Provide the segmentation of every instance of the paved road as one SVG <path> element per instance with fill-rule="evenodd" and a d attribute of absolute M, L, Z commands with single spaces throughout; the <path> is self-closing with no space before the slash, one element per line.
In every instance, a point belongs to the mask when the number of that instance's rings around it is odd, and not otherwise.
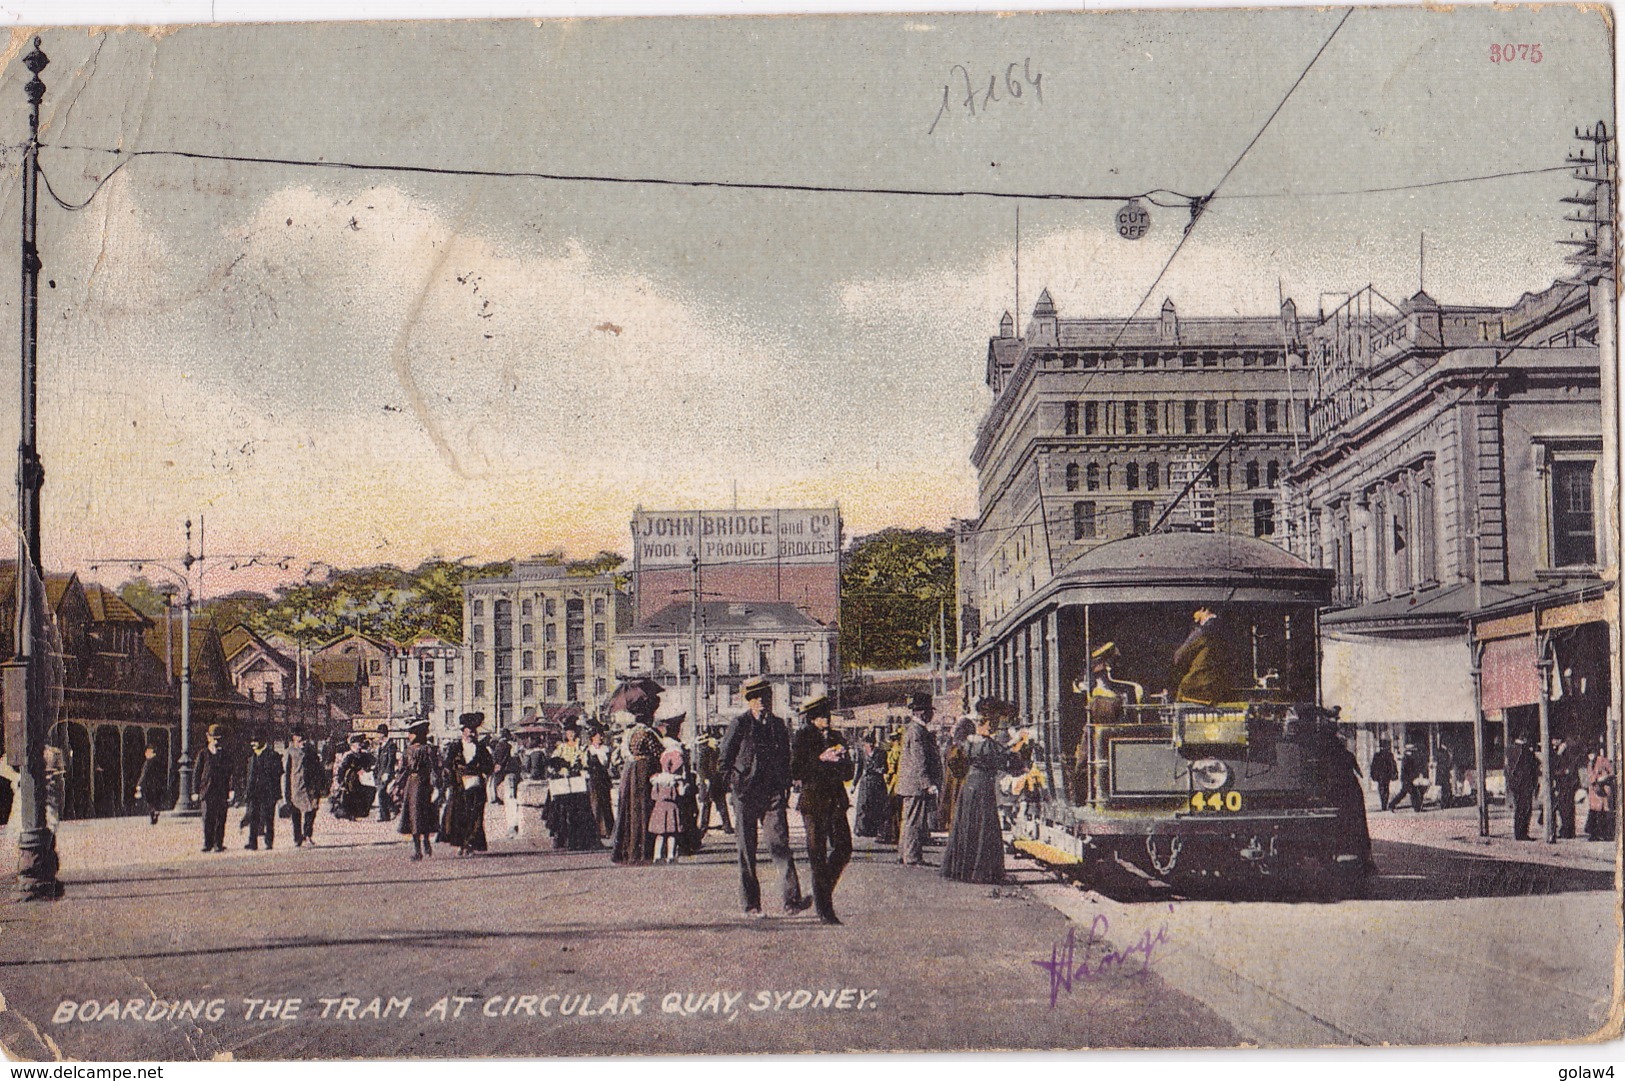
<path fill-rule="evenodd" d="M 1535 861 L 1506 842 L 1476 851 L 1443 847 L 1453 824 L 1391 816 L 1379 825 L 1380 877 L 1369 899 L 1332 905 L 1182 900 L 1126 879 L 1091 893 L 1017 862 L 1014 885 L 998 889 L 951 884 L 863 841 L 840 891 L 844 927 L 828 928 L 805 916 L 748 921 L 738 916 L 730 838 L 677 867 L 614 868 L 603 853 L 555 853 L 530 840 L 498 841 L 489 855 L 412 863 L 386 826 L 324 822 L 322 848 L 204 856 L 194 851 L 196 823 L 70 823 L 61 840 L 70 894 L 59 904 L 0 907 L 0 1039 L 17 1056 L 91 1059 L 372 1057 L 684 1052 L 1342 1044 L 1575 1039 L 1599 1027 L 1610 999 L 1619 910 L 1600 852 L 1570 848 Z"/>

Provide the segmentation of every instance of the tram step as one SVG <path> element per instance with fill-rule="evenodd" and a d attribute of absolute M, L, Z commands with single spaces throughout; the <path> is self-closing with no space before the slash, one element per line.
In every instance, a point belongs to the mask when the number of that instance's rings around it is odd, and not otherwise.
<path fill-rule="evenodd" d="M 1018 839 L 1013 842 L 1015 848 L 1048 865 L 1077 865 L 1083 862 L 1079 857 L 1051 845 L 1039 841 L 1027 839 Z"/>

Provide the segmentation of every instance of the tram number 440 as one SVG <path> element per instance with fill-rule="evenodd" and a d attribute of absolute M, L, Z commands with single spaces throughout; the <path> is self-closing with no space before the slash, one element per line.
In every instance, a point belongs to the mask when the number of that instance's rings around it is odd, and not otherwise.
<path fill-rule="evenodd" d="M 1240 811 L 1242 807 L 1242 796 L 1240 791 L 1232 791 L 1206 793 L 1198 792 L 1192 795 L 1190 805 L 1195 811 Z"/>

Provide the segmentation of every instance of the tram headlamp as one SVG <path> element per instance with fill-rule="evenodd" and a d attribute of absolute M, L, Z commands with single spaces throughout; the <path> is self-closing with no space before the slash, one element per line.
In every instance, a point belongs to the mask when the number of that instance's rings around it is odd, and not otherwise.
<path fill-rule="evenodd" d="M 1231 780 L 1231 770 L 1228 764 L 1218 759 L 1208 758 L 1194 761 L 1190 767 L 1191 778 L 1195 786 L 1202 791 L 1214 791 L 1220 789 Z"/>

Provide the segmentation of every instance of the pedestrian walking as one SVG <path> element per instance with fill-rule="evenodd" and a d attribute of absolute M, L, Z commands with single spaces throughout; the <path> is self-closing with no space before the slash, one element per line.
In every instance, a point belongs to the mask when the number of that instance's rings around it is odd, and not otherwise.
<path fill-rule="evenodd" d="M 1401 802 L 1408 798 L 1414 812 L 1421 813 L 1424 809 L 1423 800 L 1428 786 L 1427 775 L 1427 758 L 1414 741 L 1407 741 L 1399 767 L 1400 786 L 1388 808 L 1390 812 L 1397 811 Z"/>
<path fill-rule="evenodd" d="M 1585 773 L 1588 812 L 1585 827 L 1588 839 L 1595 841 L 1613 841 L 1615 836 L 1615 814 L 1617 807 L 1617 781 L 1612 764 L 1606 753 L 1605 740 L 1599 739 L 1598 746 L 1589 759 Z"/>
<path fill-rule="evenodd" d="M 653 858 L 655 862 L 678 862 L 679 838 L 682 831 L 681 813 L 679 807 L 680 791 L 684 783 L 682 752 L 676 749 L 664 751 L 660 761 L 661 770 L 650 778 L 651 808 L 648 831 L 654 842 Z"/>
<path fill-rule="evenodd" d="M 1337 811 L 1337 830 L 1338 848 L 1333 857 L 1341 861 L 1356 859 L 1367 872 L 1374 873 L 1375 869 L 1360 770 L 1355 755 L 1334 732 L 1327 731 L 1319 751 L 1322 757 L 1321 770 L 1328 783 L 1328 795 Z"/>
<path fill-rule="evenodd" d="M 283 776 L 283 799 L 290 809 L 290 819 L 295 847 L 314 843 L 313 827 L 324 789 L 326 773 L 320 760 L 319 752 L 307 739 L 303 727 L 294 727 L 290 735 L 290 746 L 285 756 Z"/>
<path fill-rule="evenodd" d="M 590 731 L 585 761 L 589 800 L 600 839 L 608 839 L 614 835 L 614 818 L 612 800 L 611 754 L 602 729 L 595 727 Z"/>
<path fill-rule="evenodd" d="M 1513 835 L 1515 840 L 1531 840 L 1528 830 L 1533 809 L 1533 800 L 1539 776 L 1539 764 L 1535 751 L 1530 747 L 1526 738 L 1519 736 L 1514 742 L 1508 757 L 1506 769 L 1506 782 L 1513 809 Z"/>
<path fill-rule="evenodd" d="M 742 907 L 747 915 L 761 917 L 761 890 L 757 870 L 758 838 L 764 839 L 781 878 L 781 900 L 785 913 L 803 912 L 812 903 L 802 895 L 789 840 L 787 809 L 791 781 L 789 732 L 783 720 L 772 714 L 772 688 L 767 679 L 759 676 L 746 681 L 742 689 L 748 709 L 731 723 L 721 747 L 721 768 L 727 779 L 735 824 Z"/>
<path fill-rule="evenodd" d="M 504 807 L 506 825 L 509 836 L 519 836 L 521 831 L 522 807 L 518 797 L 523 763 L 521 755 L 505 730 L 491 747 L 494 770 L 492 781 L 492 797 Z"/>
<path fill-rule="evenodd" d="M 969 764 L 965 744 L 974 730 L 973 718 L 960 716 L 949 736 L 945 748 L 939 747 L 944 763 L 944 785 L 936 809 L 935 828 L 944 832 L 951 830 L 958 794 L 969 773 Z"/>
<path fill-rule="evenodd" d="M 396 797 L 401 805 L 399 832 L 412 836 L 412 861 L 433 856 L 431 837 L 437 827 L 434 799 L 437 780 L 443 775 L 437 749 L 428 739 L 430 724 L 429 720 L 421 720 L 408 727 L 408 745 L 401 756 L 396 777 Z"/>
<path fill-rule="evenodd" d="M 878 839 L 882 844 L 895 845 L 899 843 L 902 814 L 902 799 L 898 788 L 903 749 L 904 725 L 899 725 L 892 733 L 885 747 L 885 779 L 887 795 L 887 806 Z"/>
<path fill-rule="evenodd" d="M 820 921 L 834 926 L 841 923 L 833 907 L 833 893 L 852 856 L 852 840 L 847 817 L 850 802 L 845 783 L 853 777 L 854 762 L 840 733 L 831 727 L 831 704 L 827 695 L 817 695 L 802 704 L 800 711 L 804 724 L 795 734 L 791 757 L 791 777 L 800 787 L 797 807 L 803 823 L 811 872 L 813 900 Z"/>
<path fill-rule="evenodd" d="M 471 712 L 460 715 L 461 738 L 450 745 L 443 764 L 444 784 L 446 795 L 438 840 L 458 847 L 459 855 L 486 851 L 488 847 L 485 826 L 485 815 L 489 780 L 495 770 L 490 751 L 477 737 L 484 722 L 484 713 Z"/>
<path fill-rule="evenodd" d="M 1448 746 L 1441 740 L 1435 745 L 1434 756 L 1434 783 L 1439 787 L 1438 804 L 1441 809 L 1448 809 L 1454 806 L 1455 801 L 1454 768 L 1454 758 Z"/>
<path fill-rule="evenodd" d="M 909 700 L 911 719 L 904 730 L 896 791 L 902 801 L 899 835 L 899 861 L 910 866 L 923 864 L 923 847 L 930 839 L 930 812 L 933 799 L 940 790 L 943 778 L 942 761 L 929 727 L 934 711 L 931 695 L 916 692 Z"/>
<path fill-rule="evenodd" d="M 865 735 L 860 741 L 855 766 L 857 780 L 853 797 L 855 807 L 853 833 L 861 837 L 879 837 L 890 812 L 890 799 L 886 785 L 886 763 L 884 754 L 878 750 L 873 735 Z"/>
<path fill-rule="evenodd" d="M 699 828 L 701 834 L 709 830 L 712 811 L 716 810 L 723 833 L 731 835 L 735 832 L 728 805 L 726 779 L 720 769 L 720 745 L 714 736 L 707 736 L 699 741 L 697 770 L 699 786 L 700 819 Z"/>
<path fill-rule="evenodd" d="M 1554 812 L 1558 827 L 1558 836 L 1562 839 L 1574 839 L 1576 835 L 1576 800 L 1582 786 L 1582 773 L 1585 766 L 1579 741 L 1565 738 L 1557 740 L 1553 755 L 1552 775 Z"/>
<path fill-rule="evenodd" d="M 1393 783 L 1399 776 L 1398 767 L 1393 756 L 1390 740 L 1381 740 L 1377 750 L 1373 755 L 1369 764 L 1369 778 L 1373 783 L 1379 797 L 1378 810 L 1387 810 L 1390 804 L 1390 791 Z"/>
<path fill-rule="evenodd" d="M 262 836 L 266 851 L 274 847 L 276 809 L 283 790 L 283 761 L 281 755 L 270 749 L 263 736 L 251 740 L 244 784 L 250 838 L 244 847 L 249 850 L 257 850 Z"/>
<path fill-rule="evenodd" d="M 206 745 L 198 754 L 194 767 L 195 790 L 192 797 L 202 805 L 203 852 L 223 852 L 226 820 L 231 798 L 235 793 L 234 784 L 236 772 L 235 763 L 223 744 L 225 733 L 224 727 L 215 723 L 206 730 Z"/>
<path fill-rule="evenodd" d="M 995 735 L 993 717 L 978 716 L 973 719 L 973 732 L 965 741 L 964 750 L 968 771 L 958 797 L 958 806 L 943 857 L 941 872 L 945 877 L 970 883 L 995 884 L 1004 881 L 1003 839 L 997 795 L 999 777 L 1018 764 L 1015 757 Z"/>
<path fill-rule="evenodd" d="M 148 811 L 151 825 L 156 825 L 163 805 L 166 792 L 165 763 L 158 758 L 156 748 L 149 744 L 145 747 L 143 764 L 133 793 L 135 798 L 145 803 Z"/>
<path fill-rule="evenodd" d="M 334 816 L 341 819 L 362 820 L 369 816 L 375 794 L 375 786 L 367 782 L 376 778 L 371 774 L 376 760 L 367 748 L 367 737 L 358 731 L 349 737 L 349 749 L 335 762 L 331 803 Z"/>
<path fill-rule="evenodd" d="M 588 750 L 579 741 L 579 730 L 575 724 L 567 724 L 563 731 L 563 740 L 554 748 L 550 763 L 551 777 L 548 796 L 543 815 L 545 824 L 552 838 L 554 848 L 581 851 L 601 848 L 599 830 L 592 806 L 587 773 Z"/>
<path fill-rule="evenodd" d="M 391 822 L 395 820 L 397 802 L 391 794 L 396 787 L 394 783 L 398 768 L 400 748 L 391 737 L 388 723 L 379 723 L 376 729 L 377 736 L 374 754 L 375 763 L 374 767 L 377 807 L 377 820 L 381 822 Z"/>
<path fill-rule="evenodd" d="M 612 699 L 610 705 L 633 715 L 633 723 L 625 733 L 625 756 L 619 791 L 612 862 L 633 865 L 649 862 L 652 849 L 648 826 L 651 810 L 650 779 L 658 772 L 663 745 L 652 724 L 663 687 L 651 680 L 645 679 L 623 685 Z"/>

